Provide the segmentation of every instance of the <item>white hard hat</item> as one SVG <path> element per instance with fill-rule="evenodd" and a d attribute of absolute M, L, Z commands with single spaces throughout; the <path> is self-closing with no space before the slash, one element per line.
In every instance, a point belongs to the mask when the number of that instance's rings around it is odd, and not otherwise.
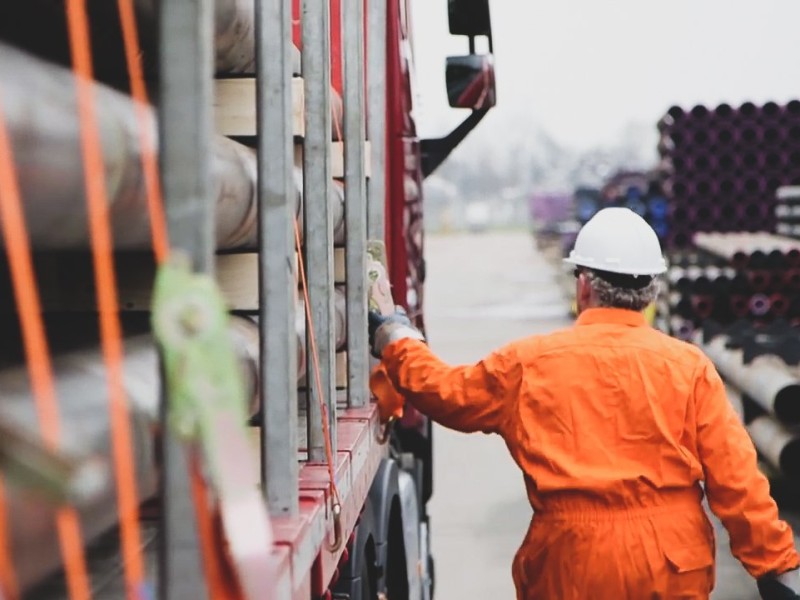
<path fill-rule="evenodd" d="M 577 236 L 574 248 L 565 262 L 578 266 L 626 275 L 647 275 L 652 276 L 663 273 L 667 270 L 657 235 L 650 225 L 641 217 L 628 208 L 610 207 L 599 211 L 582 227 Z"/>

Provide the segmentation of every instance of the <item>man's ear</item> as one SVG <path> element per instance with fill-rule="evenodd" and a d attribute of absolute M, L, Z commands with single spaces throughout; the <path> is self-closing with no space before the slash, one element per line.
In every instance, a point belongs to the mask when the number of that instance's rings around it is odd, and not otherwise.
<path fill-rule="evenodd" d="M 580 311 L 590 305 L 592 291 L 590 283 L 585 273 L 580 273 L 577 280 L 577 303 Z"/>

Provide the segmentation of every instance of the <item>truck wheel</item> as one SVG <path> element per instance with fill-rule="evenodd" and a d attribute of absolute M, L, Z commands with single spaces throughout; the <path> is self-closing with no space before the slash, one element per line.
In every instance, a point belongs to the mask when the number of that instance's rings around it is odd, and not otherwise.
<path fill-rule="evenodd" d="M 377 579 L 374 519 L 372 506 L 368 500 L 365 505 L 356 528 L 352 544 L 348 549 L 350 554 L 349 560 L 340 567 L 341 574 L 339 580 L 333 588 L 334 595 L 340 595 L 351 600 L 375 600 L 377 596 Z"/>
<path fill-rule="evenodd" d="M 392 504 L 389 529 L 386 564 L 386 591 L 388 600 L 409 600 L 408 575 L 403 529 L 402 515 L 399 501 L 396 497 Z"/>

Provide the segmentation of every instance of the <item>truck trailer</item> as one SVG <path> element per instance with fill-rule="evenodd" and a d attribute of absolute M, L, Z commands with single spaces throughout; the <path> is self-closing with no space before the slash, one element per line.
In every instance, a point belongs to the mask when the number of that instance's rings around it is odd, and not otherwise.
<path fill-rule="evenodd" d="M 496 103 L 489 0 L 448 0 L 449 33 L 464 37 L 470 51 L 443 64 L 450 106 L 470 111 L 462 123 L 442 139 L 420 139 L 415 128 L 411 9 L 426 10 L 405 0 L 31 0 L 0 3 L 0 234 L 4 250 L 0 271 L 0 598 L 54 598 L 431 599 L 434 574 L 426 504 L 432 493 L 431 422 L 410 408 L 390 425 L 381 424 L 368 384 L 375 362 L 369 355 L 367 310 L 378 299 L 403 306 L 417 326 L 424 329 L 423 182 Z M 479 38 L 487 38 L 487 53 L 475 50 Z"/>

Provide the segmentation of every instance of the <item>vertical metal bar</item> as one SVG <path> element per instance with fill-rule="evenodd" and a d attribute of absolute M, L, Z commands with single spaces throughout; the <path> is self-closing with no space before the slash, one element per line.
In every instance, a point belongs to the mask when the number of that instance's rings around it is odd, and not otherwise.
<path fill-rule="evenodd" d="M 162 0 L 160 4 L 161 14 L 161 92 L 160 96 L 161 158 L 168 223 L 172 248 L 189 253 L 196 271 L 213 272 L 215 247 L 210 148 L 212 139 L 213 14 L 214 6 L 213 0 L 196 0 L 189 2 L 178 0 Z"/>
<path fill-rule="evenodd" d="M 292 108 L 291 32 L 292 0 L 256 0 L 258 152 L 260 319 L 260 359 L 262 411 L 262 436 L 261 459 L 262 481 L 269 509 L 273 515 L 294 515 L 298 512 L 297 405 L 297 339 L 295 325 L 295 273 L 294 202 Z"/>
<path fill-rule="evenodd" d="M 343 0 L 342 37 L 344 45 L 345 185 L 346 253 L 346 278 L 348 361 L 348 405 L 354 407 L 365 406 L 368 401 L 368 376 L 369 364 L 367 321 L 366 263 L 367 217 L 364 142 L 366 132 L 364 86 L 364 0 Z"/>
<path fill-rule="evenodd" d="M 212 195 L 210 144 L 212 134 L 213 0 L 161 0 L 160 5 L 160 156 L 164 198 L 172 248 L 183 251 L 190 256 L 195 269 L 202 272 L 212 272 L 215 246 Z M 187 455 L 183 444 L 171 434 L 166 420 L 167 406 L 170 401 L 167 390 L 162 403 L 162 451 L 163 455 L 162 488 L 162 512 L 160 597 L 165 600 L 201 599 L 208 597 L 198 549 L 196 518 L 191 493 Z"/>
<path fill-rule="evenodd" d="M 368 0 L 367 73 L 368 107 L 368 138 L 370 142 L 370 159 L 371 171 L 368 186 L 368 239 L 381 240 L 385 239 L 385 211 L 386 191 L 385 187 L 386 127 L 386 64 L 387 0 Z"/>
<path fill-rule="evenodd" d="M 325 462 L 325 444 L 319 400 L 321 394 L 328 406 L 330 432 L 335 454 L 336 428 L 335 344 L 334 327 L 333 226 L 330 212 L 331 172 L 330 159 L 331 137 L 330 36 L 330 8 L 328 0 L 303 0 L 301 17 L 303 42 L 302 56 L 305 96 L 304 185 L 305 264 L 309 288 L 309 300 L 320 370 L 320 390 L 315 377 L 312 351 L 308 352 L 308 442 L 309 461 Z M 311 349 L 311 328 L 307 326 L 307 349 Z"/>

